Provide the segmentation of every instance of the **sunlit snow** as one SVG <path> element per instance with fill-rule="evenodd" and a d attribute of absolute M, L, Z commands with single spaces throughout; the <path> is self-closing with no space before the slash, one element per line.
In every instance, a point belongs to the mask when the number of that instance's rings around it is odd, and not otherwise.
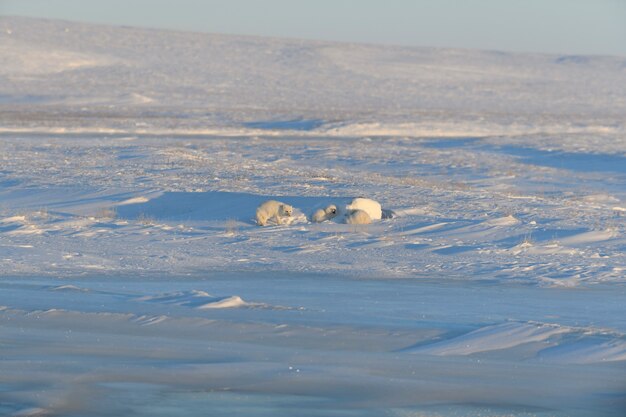
<path fill-rule="evenodd" d="M 579 57 L 449 49 L 396 47 L 173 32 L 0 16 L 0 415 L 19 416 L 543 416 L 623 416 L 626 408 L 626 57 Z M 343 211 L 358 196 L 381 203 L 371 224 L 346 224 L 342 215 L 312 224 L 311 214 L 332 204 Z M 294 213 L 282 224 L 255 225 L 255 209 L 267 199 L 293 205 Z"/>

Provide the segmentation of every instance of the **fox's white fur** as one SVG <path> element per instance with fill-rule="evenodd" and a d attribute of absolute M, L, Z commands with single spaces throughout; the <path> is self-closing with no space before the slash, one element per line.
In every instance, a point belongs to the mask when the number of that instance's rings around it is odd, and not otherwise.
<path fill-rule="evenodd" d="M 382 217 L 382 209 L 381 204 L 374 200 L 366 198 L 359 197 L 352 200 L 350 204 L 345 207 L 348 213 L 353 210 L 361 210 L 367 213 L 371 220 L 380 220 Z"/>
<path fill-rule="evenodd" d="M 363 210 L 358 209 L 356 210 L 352 210 L 347 213 L 344 221 L 348 224 L 369 224 L 373 221 L 370 216 L 367 212 Z"/>
<path fill-rule="evenodd" d="M 331 204 L 324 209 L 319 209 L 314 212 L 311 217 L 311 221 L 314 222 L 319 223 L 324 221 L 329 220 L 337 216 L 338 212 L 336 206 Z"/>
<path fill-rule="evenodd" d="M 291 217 L 293 212 L 292 206 L 286 204 L 278 201 L 272 200 L 268 200 L 263 203 L 257 208 L 256 213 L 256 221 L 259 226 L 263 226 L 267 225 L 268 220 L 274 220 L 278 224 L 282 224 L 281 217 Z"/>

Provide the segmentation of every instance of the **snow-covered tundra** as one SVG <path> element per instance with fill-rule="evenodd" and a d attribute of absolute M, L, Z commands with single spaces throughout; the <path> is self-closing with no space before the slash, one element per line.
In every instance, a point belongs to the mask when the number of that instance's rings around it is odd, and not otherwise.
<path fill-rule="evenodd" d="M 114 416 L 152 417 L 156 415 L 353 416 L 459 416 L 624 417 L 626 393 L 626 217 L 626 57 L 554 55 L 349 44 L 166 31 L 0 16 L 0 415 Z M 289 218 L 285 209 L 260 213 L 270 226 L 272 215 L 294 227 L 257 227 L 252 218 L 260 203 L 279 198 L 297 207 Z M 310 225 L 305 216 L 333 202 L 338 206 L 335 223 Z M 386 207 L 375 216 L 357 196 L 379 199 Z M 345 224 L 346 214 L 374 218 L 372 226 Z M 155 354 L 138 355 L 156 344 Z"/>

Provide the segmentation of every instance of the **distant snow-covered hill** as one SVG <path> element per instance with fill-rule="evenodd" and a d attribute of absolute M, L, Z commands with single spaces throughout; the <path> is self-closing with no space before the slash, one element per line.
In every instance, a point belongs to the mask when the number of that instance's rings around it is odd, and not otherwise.
<path fill-rule="evenodd" d="M 383 46 L 181 32 L 105 26 L 19 17 L 0 17 L 0 105 L 3 127 L 66 126 L 69 118 L 77 125 L 93 128 L 101 127 L 101 116 L 108 120 L 107 128 L 140 129 L 145 127 L 202 129 L 220 127 L 240 128 L 247 123 L 271 119 L 296 120 L 304 117 L 320 121 L 316 128 L 350 134 L 371 128 L 372 121 L 381 124 L 374 134 L 397 133 L 457 133 L 471 126 L 477 133 L 574 129 L 594 123 L 593 130 L 621 127 L 626 108 L 626 58 L 505 53 L 493 51 Z M 29 115 L 14 113 L 17 106 L 27 106 Z"/>

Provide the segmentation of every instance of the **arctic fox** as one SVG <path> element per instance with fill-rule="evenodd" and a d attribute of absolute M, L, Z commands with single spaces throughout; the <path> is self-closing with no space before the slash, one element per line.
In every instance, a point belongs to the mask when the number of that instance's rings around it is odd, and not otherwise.
<path fill-rule="evenodd" d="M 278 201 L 272 200 L 268 200 L 259 206 L 256 211 L 256 221 L 259 226 L 263 226 L 267 225 L 267 221 L 272 219 L 278 224 L 282 224 L 281 217 L 291 217 L 293 210 L 292 206 L 283 203 Z"/>
<path fill-rule="evenodd" d="M 357 209 L 358 210 L 353 210 L 347 213 L 344 221 L 348 224 L 369 224 L 373 221 L 370 216 L 367 212 L 363 210 Z"/>
<path fill-rule="evenodd" d="M 311 221 L 314 222 L 319 223 L 324 221 L 329 220 L 337 216 L 337 207 L 331 204 L 324 209 L 319 209 L 314 212 L 311 217 Z"/>
<path fill-rule="evenodd" d="M 346 206 L 346 210 L 349 212 L 352 210 L 361 210 L 367 213 L 371 220 L 380 220 L 382 217 L 382 209 L 381 204 L 376 201 L 367 198 L 363 198 L 359 197 L 352 200 L 350 204 Z"/>

